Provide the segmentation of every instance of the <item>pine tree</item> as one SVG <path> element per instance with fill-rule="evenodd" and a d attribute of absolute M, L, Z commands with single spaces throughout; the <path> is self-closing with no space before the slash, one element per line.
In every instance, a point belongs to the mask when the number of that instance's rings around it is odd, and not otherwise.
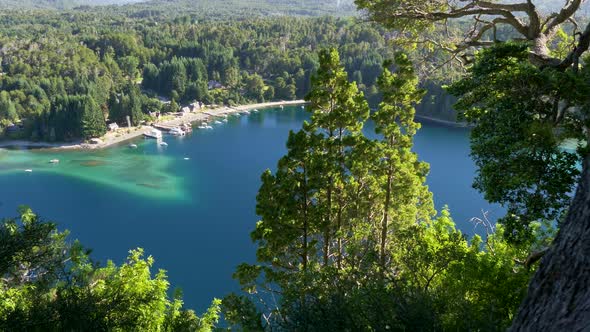
<path fill-rule="evenodd" d="M 82 100 L 83 106 L 83 111 L 81 120 L 82 130 L 82 137 L 86 139 L 103 136 L 107 131 L 104 116 L 101 109 L 95 101 L 91 97 L 87 96 Z"/>
<path fill-rule="evenodd" d="M 341 236 L 344 225 L 343 215 L 345 207 L 344 195 L 347 173 L 347 160 L 350 154 L 351 148 L 362 140 L 362 132 L 363 122 L 369 117 L 369 109 L 363 94 L 359 92 L 356 84 L 348 82 L 347 75 L 340 63 L 339 55 L 336 49 L 322 50 L 319 55 L 320 66 L 316 74 L 312 78 L 312 87 L 305 99 L 311 104 L 308 108 L 312 113 L 312 118 L 308 130 L 315 132 L 322 136 L 320 159 L 323 164 L 324 189 L 321 197 L 323 222 L 323 262 L 326 266 L 330 264 L 330 257 L 335 255 L 338 268 L 342 268 L 343 246 L 343 240 Z M 336 237 L 335 246 L 331 244 Z M 335 254 L 330 252 L 335 249 Z"/>
<path fill-rule="evenodd" d="M 411 62 L 404 53 L 397 53 L 395 57 L 395 74 L 386 67 L 392 66 L 392 62 L 385 62 L 383 72 L 376 83 L 383 94 L 383 100 L 379 106 L 379 110 L 371 116 L 375 124 L 376 133 L 383 136 L 383 139 L 376 142 L 379 152 L 379 158 L 375 164 L 375 173 L 381 177 L 380 183 L 384 202 L 380 228 L 380 246 L 379 250 L 380 264 L 385 270 L 388 256 L 388 238 L 393 231 L 392 226 L 397 227 L 423 221 L 428 221 L 434 213 L 432 196 L 425 184 L 426 176 L 429 170 L 428 164 L 419 161 L 416 153 L 412 152 L 413 138 L 420 125 L 414 121 L 415 110 L 413 106 L 423 98 L 424 91 L 417 89 L 418 79 L 415 73 Z"/>

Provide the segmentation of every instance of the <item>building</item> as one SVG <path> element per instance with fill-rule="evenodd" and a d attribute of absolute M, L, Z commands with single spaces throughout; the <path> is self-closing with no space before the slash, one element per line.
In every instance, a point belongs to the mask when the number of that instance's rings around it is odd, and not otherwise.
<path fill-rule="evenodd" d="M 17 125 L 13 124 L 9 124 L 5 129 L 5 130 L 7 134 L 19 132 L 21 129 L 21 127 Z"/>
<path fill-rule="evenodd" d="M 209 90 L 218 89 L 223 89 L 224 87 L 220 82 L 213 80 L 212 80 L 208 82 L 208 88 Z"/>
<path fill-rule="evenodd" d="M 91 140 L 90 138 L 90 143 L 95 145 L 99 144 L 103 144 L 103 141 L 101 139 L 97 138 L 92 138 Z"/>
<path fill-rule="evenodd" d="M 191 104 L 190 103 L 191 110 L 192 112 L 196 112 L 200 110 L 201 109 L 201 105 L 203 105 L 199 102 L 195 102 Z"/>

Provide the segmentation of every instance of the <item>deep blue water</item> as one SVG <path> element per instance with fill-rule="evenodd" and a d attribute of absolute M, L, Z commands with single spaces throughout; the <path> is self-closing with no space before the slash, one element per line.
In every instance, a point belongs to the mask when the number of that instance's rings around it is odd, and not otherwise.
<path fill-rule="evenodd" d="M 131 248 L 144 247 L 147 254 L 154 256 L 157 267 L 167 270 L 172 287 L 183 288 L 186 306 L 203 312 L 214 297 L 220 297 L 239 288 L 231 276 L 237 264 L 255 259 L 255 248 L 248 237 L 257 220 L 255 213 L 255 200 L 260 181 L 260 174 L 267 168 L 274 168 L 278 159 L 286 152 L 285 143 L 289 130 L 297 130 L 309 115 L 298 108 L 287 108 L 283 111 L 270 110 L 230 119 L 229 123 L 216 126 L 214 130 L 196 132 L 181 140 L 166 138 L 169 145 L 165 150 L 156 148 L 153 141 L 137 140 L 142 154 L 156 158 L 164 156 L 175 159 L 166 170 L 181 179 L 184 199 L 162 199 L 144 196 L 100 183 L 78 178 L 43 172 L 27 173 L 22 172 L 0 173 L 0 217 L 14 216 L 18 205 L 25 204 L 47 219 L 57 221 L 61 229 L 69 229 L 72 236 L 94 250 L 93 257 L 103 262 L 109 257 L 119 264 Z M 437 209 L 448 204 L 459 228 L 471 235 L 475 229 L 468 219 L 481 216 L 481 210 L 490 210 L 492 219 L 500 215 L 503 210 L 486 202 L 471 186 L 475 168 L 469 157 L 468 129 L 448 127 L 425 122 L 415 139 L 415 151 L 432 166 L 428 184 L 433 192 Z M 128 148 L 121 145 L 121 153 L 127 153 Z"/>

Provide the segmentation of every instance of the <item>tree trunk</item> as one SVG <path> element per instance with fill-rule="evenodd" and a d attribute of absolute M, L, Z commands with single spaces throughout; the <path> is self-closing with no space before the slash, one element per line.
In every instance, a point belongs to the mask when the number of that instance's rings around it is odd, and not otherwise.
<path fill-rule="evenodd" d="M 574 198 L 565 221 L 561 226 L 552 246 L 542 259 L 539 268 L 529 286 L 528 294 L 521 306 L 510 331 L 590 331 L 590 168 L 590 154 L 584 159 L 582 175 Z"/>
<path fill-rule="evenodd" d="M 388 162 L 389 166 L 387 178 L 386 199 L 385 198 L 384 210 L 381 228 L 381 234 L 380 257 L 380 261 L 383 274 L 385 272 L 386 258 L 386 249 L 388 230 L 389 216 L 389 212 L 391 201 L 392 182 L 393 174 L 393 168 L 391 158 Z"/>

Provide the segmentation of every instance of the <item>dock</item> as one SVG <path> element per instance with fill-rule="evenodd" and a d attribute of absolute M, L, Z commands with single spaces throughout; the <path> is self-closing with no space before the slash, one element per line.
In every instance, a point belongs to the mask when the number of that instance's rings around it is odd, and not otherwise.
<path fill-rule="evenodd" d="M 160 130 L 165 131 L 170 131 L 173 127 L 176 127 L 168 124 L 154 124 L 153 127 Z"/>

